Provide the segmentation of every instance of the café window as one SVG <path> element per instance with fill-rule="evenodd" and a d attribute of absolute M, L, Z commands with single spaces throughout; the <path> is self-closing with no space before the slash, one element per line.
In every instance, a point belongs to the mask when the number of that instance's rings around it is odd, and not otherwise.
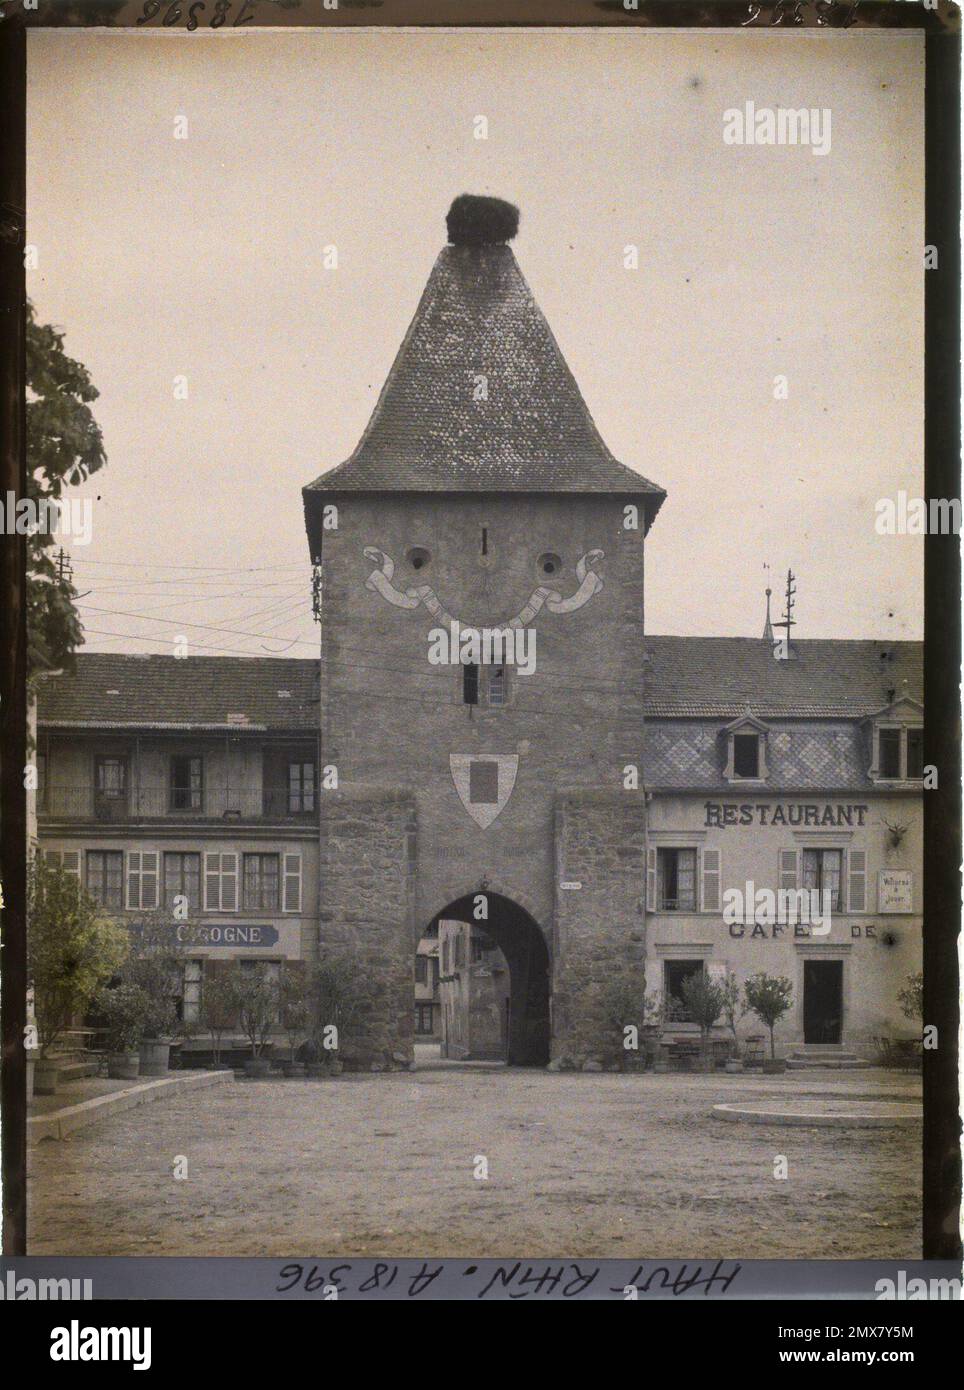
<path fill-rule="evenodd" d="M 288 762 L 288 812 L 293 814 L 312 812 L 315 808 L 316 767 L 314 762 Z"/>
<path fill-rule="evenodd" d="M 279 907 L 279 856 L 275 854 L 244 854 L 243 859 L 243 906 L 246 911 L 277 911 Z"/>
<path fill-rule="evenodd" d="M 195 912 L 200 911 L 200 853 L 164 852 L 164 905 L 172 913 L 176 906 L 176 899 L 186 899 L 189 910 Z"/>
<path fill-rule="evenodd" d="M 803 849 L 803 888 L 809 890 L 818 890 L 821 894 L 826 891 L 830 893 L 830 907 L 832 911 L 840 911 L 842 906 L 841 893 L 842 865 L 842 851 L 838 849 Z M 824 902 L 821 896 L 821 909 Z"/>
<path fill-rule="evenodd" d="M 86 891 L 100 906 L 108 908 L 121 908 L 123 904 L 123 851 L 112 851 L 88 850 L 86 854 Z"/>
<path fill-rule="evenodd" d="M 264 979 L 274 994 L 277 1002 L 272 1021 L 279 1026 L 283 1024 L 283 1001 L 281 991 L 281 975 L 282 965 L 281 961 L 246 960 L 242 959 L 238 962 L 242 987 L 259 979 Z"/>
<path fill-rule="evenodd" d="M 697 850 L 693 848 L 658 848 L 657 855 L 658 906 L 660 911 L 696 911 L 696 866 Z"/>
<path fill-rule="evenodd" d="M 693 976 L 703 974 L 704 964 L 701 959 L 683 960 L 665 960 L 664 965 L 664 998 L 667 1003 L 669 1017 L 675 1022 L 692 1022 L 693 1020 L 683 1001 L 682 985 L 685 980 Z"/>
<path fill-rule="evenodd" d="M 203 962 L 199 959 L 189 959 L 184 962 L 180 1008 L 180 1020 L 186 1023 L 194 1023 L 199 1021 L 200 1016 Z"/>
<path fill-rule="evenodd" d="M 199 756 L 179 756 L 171 757 L 170 772 L 170 809 L 176 811 L 201 811 L 203 802 L 203 759 Z"/>

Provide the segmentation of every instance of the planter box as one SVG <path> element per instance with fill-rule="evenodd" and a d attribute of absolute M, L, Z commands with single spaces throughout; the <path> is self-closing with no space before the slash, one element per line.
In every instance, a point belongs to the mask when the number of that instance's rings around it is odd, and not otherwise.
<path fill-rule="evenodd" d="M 151 1040 L 141 1041 L 139 1054 L 140 1062 L 140 1075 L 156 1077 L 166 1075 L 169 1069 L 170 1051 L 170 1043 Z"/>
<path fill-rule="evenodd" d="M 139 1076 L 140 1068 L 140 1051 L 108 1054 L 108 1077 L 114 1079 L 135 1079 Z"/>
<path fill-rule="evenodd" d="M 742 1059 L 729 1059 L 725 1062 L 724 1069 L 727 1073 L 734 1074 L 741 1074 L 744 1070 L 744 1065 Z"/>
<path fill-rule="evenodd" d="M 59 1068 L 59 1064 L 47 1059 L 38 1059 L 34 1065 L 33 1088 L 35 1095 L 51 1095 L 56 1094 Z"/>
<path fill-rule="evenodd" d="M 256 1079 L 263 1079 L 268 1077 L 271 1072 L 271 1064 L 269 1059 L 262 1057 L 249 1058 L 244 1061 L 244 1071 L 249 1078 Z"/>
<path fill-rule="evenodd" d="M 783 1074 L 787 1068 L 786 1059 L 767 1059 L 763 1061 L 762 1068 L 763 1074 L 768 1075 Z"/>

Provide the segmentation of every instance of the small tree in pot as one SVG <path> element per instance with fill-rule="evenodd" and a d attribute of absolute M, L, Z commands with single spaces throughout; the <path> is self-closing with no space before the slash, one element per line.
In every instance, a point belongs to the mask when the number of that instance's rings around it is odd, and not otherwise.
<path fill-rule="evenodd" d="M 306 980 L 302 971 L 291 969 L 287 964 L 283 969 L 279 987 L 282 1022 L 289 1041 L 289 1060 L 284 1063 L 285 1074 L 290 1077 L 305 1076 L 305 1065 L 296 1057 L 296 1047 L 299 1038 L 303 1038 L 309 1018 Z"/>
<path fill-rule="evenodd" d="M 705 970 L 700 970 L 684 978 L 680 986 L 684 1004 L 687 1012 L 700 1029 L 703 1071 L 714 1069 L 709 1049 L 710 1033 L 723 1011 L 724 1003 L 723 987 L 713 984 Z"/>
<path fill-rule="evenodd" d="M 98 998 L 98 1011 L 104 1019 L 108 1054 L 108 1076 L 118 1079 L 136 1079 L 140 1071 L 139 1044 L 145 1021 L 149 1016 L 153 1005 L 150 995 L 139 986 L 129 981 L 123 981 L 116 986 L 102 990 Z"/>
<path fill-rule="evenodd" d="M 56 1064 L 50 1060 L 50 1052 L 76 1017 L 83 1015 L 104 983 L 116 973 L 128 952 L 128 937 L 123 928 L 99 915 L 98 907 L 83 890 L 76 876 L 37 860 L 31 865 L 28 877 L 28 979 L 32 989 L 40 1058 L 36 1065 L 35 1088 L 38 1094 L 52 1094 L 56 1087 Z"/>
<path fill-rule="evenodd" d="M 785 1070 L 785 1063 L 782 1059 L 778 1061 L 775 1054 L 774 1027 L 791 1008 L 793 990 L 791 981 L 785 977 L 770 977 L 763 971 L 748 979 L 744 987 L 744 997 L 747 1008 L 767 1026 L 770 1036 L 770 1061 L 764 1063 L 764 1071 L 775 1072 Z"/>
<path fill-rule="evenodd" d="M 132 947 L 123 972 L 124 978 L 144 990 L 151 1000 L 151 1007 L 146 1011 L 140 1045 L 142 1075 L 164 1075 L 168 1072 L 171 1044 L 178 1030 L 177 1002 L 182 989 L 185 952 L 179 937 L 179 930 L 191 931 L 189 924 L 173 921 L 161 911 L 145 916 L 131 928 Z"/>
<path fill-rule="evenodd" d="M 279 1017 L 280 993 L 277 982 L 271 977 L 265 964 L 257 961 L 250 970 L 241 970 L 240 965 L 234 980 L 235 1002 L 240 1028 L 251 1044 L 252 1056 L 244 1064 L 246 1073 L 253 1078 L 267 1076 L 270 1071 L 270 1060 L 262 1054 Z"/>
<path fill-rule="evenodd" d="M 309 1076 L 321 1076 L 340 1073 L 342 1066 L 338 1054 L 345 1035 L 353 1020 L 358 1017 L 361 1008 L 360 989 L 348 960 L 324 953 L 312 972 L 307 994 L 309 1038 L 299 1051 L 299 1056 L 306 1062 Z"/>
<path fill-rule="evenodd" d="M 199 1014 L 201 1024 L 211 1036 L 213 1064 L 216 1070 L 221 1067 L 221 1047 L 223 1035 L 233 1024 L 236 1017 L 236 982 L 225 970 L 205 974 L 202 983 Z"/>
<path fill-rule="evenodd" d="M 731 1034 L 731 1054 L 726 1063 L 726 1071 L 739 1072 L 743 1071 L 743 1063 L 739 1055 L 739 1042 L 737 1027 L 747 1011 L 742 999 L 742 994 L 739 982 L 735 973 L 731 971 L 727 974 L 721 987 L 723 994 L 723 1015 Z"/>

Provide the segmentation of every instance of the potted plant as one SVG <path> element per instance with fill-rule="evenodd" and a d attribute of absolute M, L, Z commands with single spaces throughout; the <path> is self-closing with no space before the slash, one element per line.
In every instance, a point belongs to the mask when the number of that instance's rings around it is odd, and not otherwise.
<path fill-rule="evenodd" d="M 344 1032 L 355 1017 L 359 1006 L 358 984 L 347 960 L 324 954 L 313 970 L 307 995 L 309 1038 L 300 1051 L 306 1063 L 309 1077 L 320 1077 L 339 1074 L 343 1068 L 338 1055 Z"/>
<path fill-rule="evenodd" d="M 770 1040 L 770 1059 L 762 1064 L 764 1073 L 775 1074 L 786 1070 L 786 1061 L 775 1057 L 774 1027 L 789 1010 L 792 1004 L 792 983 L 787 977 L 772 977 L 761 971 L 749 979 L 744 986 L 745 1007 L 763 1022 L 769 1030 Z"/>
<path fill-rule="evenodd" d="M 34 1082 L 36 1094 L 52 1094 L 56 1091 L 58 1063 L 50 1056 L 55 1045 L 77 1016 L 82 1016 L 101 987 L 120 968 L 129 947 L 125 929 L 99 915 L 97 906 L 81 887 L 77 876 L 36 860 L 30 867 L 28 878 L 28 979 L 32 989 L 39 1054 L 35 1059 Z"/>
<path fill-rule="evenodd" d="M 184 952 L 179 940 L 179 928 L 190 934 L 190 926 L 170 920 L 162 911 L 145 916 L 131 928 L 132 948 L 122 973 L 125 979 L 141 988 L 151 1001 L 145 1012 L 140 1043 L 140 1075 L 163 1076 L 169 1069 L 170 1049 L 177 1031 L 177 1001 L 182 987 Z"/>
<path fill-rule="evenodd" d="M 209 972 L 206 968 L 202 984 L 199 1013 L 201 1024 L 210 1035 L 212 1043 L 212 1058 L 211 1069 L 218 1070 L 222 1067 L 221 1053 L 222 1039 L 226 1030 L 234 1025 L 236 1016 L 236 984 L 225 963 L 215 963 Z"/>
<path fill-rule="evenodd" d="M 278 1017 L 280 997 L 279 985 L 270 976 L 264 963 L 256 962 L 250 971 L 238 969 L 235 979 L 235 1005 L 241 1030 L 251 1045 L 251 1057 L 244 1062 L 245 1073 L 253 1079 L 266 1077 L 271 1071 L 270 1059 L 263 1054 Z"/>
<path fill-rule="evenodd" d="M 703 969 L 686 977 L 681 984 L 681 991 L 687 1012 L 700 1028 L 702 1067 L 705 1072 L 713 1071 L 713 1060 L 710 1055 L 709 1046 L 710 1033 L 723 1011 L 724 999 L 722 987 L 715 985 Z"/>
<path fill-rule="evenodd" d="M 289 1041 L 289 1059 L 283 1063 L 284 1074 L 290 1078 L 305 1077 L 305 1064 L 299 1060 L 296 1051 L 298 1039 L 303 1036 L 308 1023 L 309 1015 L 305 977 L 301 970 L 295 970 L 286 965 L 283 970 L 279 987 L 283 1026 Z"/>
<path fill-rule="evenodd" d="M 123 981 L 115 986 L 104 989 L 98 998 L 98 1010 L 104 1019 L 108 1057 L 108 1076 L 117 1079 L 136 1079 L 140 1071 L 140 1056 L 139 1045 L 145 1018 L 149 1016 L 152 1005 L 150 997 L 141 987 L 129 981 Z"/>
<path fill-rule="evenodd" d="M 730 971 L 727 975 L 722 986 L 723 996 L 723 1015 L 731 1034 L 730 1055 L 725 1064 L 725 1070 L 730 1073 L 740 1073 L 744 1070 L 743 1061 L 739 1052 L 739 1042 L 737 1026 L 746 1013 L 746 1008 L 743 1004 L 739 982 L 734 972 Z"/>

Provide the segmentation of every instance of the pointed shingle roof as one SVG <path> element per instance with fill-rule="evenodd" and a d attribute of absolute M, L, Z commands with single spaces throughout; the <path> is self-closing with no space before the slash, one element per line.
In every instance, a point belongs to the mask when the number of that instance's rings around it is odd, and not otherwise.
<path fill-rule="evenodd" d="M 449 245 L 441 251 L 363 437 L 348 460 L 322 475 L 304 490 L 308 508 L 313 494 L 348 491 L 479 492 L 486 491 L 642 494 L 650 522 L 666 494 L 661 488 L 616 460 L 603 442 L 572 375 L 510 248 L 503 243 Z"/>

